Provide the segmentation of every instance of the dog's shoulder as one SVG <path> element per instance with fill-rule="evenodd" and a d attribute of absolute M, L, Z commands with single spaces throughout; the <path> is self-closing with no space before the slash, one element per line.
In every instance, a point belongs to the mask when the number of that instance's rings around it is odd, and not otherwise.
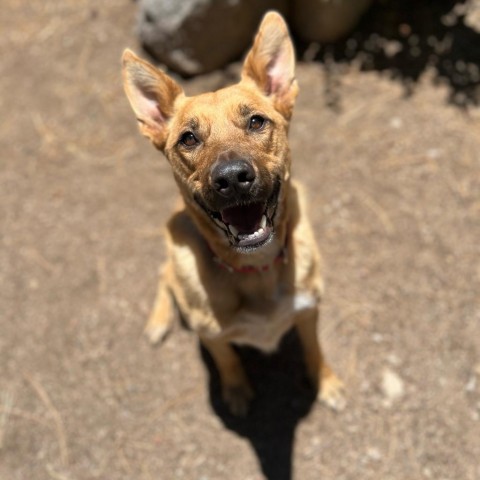
<path fill-rule="evenodd" d="M 180 209 L 172 215 L 167 223 L 166 230 L 166 234 L 167 248 L 172 261 L 173 261 L 175 270 L 187 285 L 192 284 L 201 290 L 201 272 L 210 267 L 212 254 L 201 233 L 186 210 Z"/>
<path fill-rule="evenodd" d="M 171 216 L 167 222 L 166 227 L 168 236 L 174 244 L 182 245 L 182 244 L 194 246 L 200 238 L 200 234 L 190 216 L 184 208 L 179 207 Z"/>
<path fill-rule="evenodd" d="M 179 307 L 184 314 L 187 322 L 193 330 L 215 334 L 219 332 L 222 316 L 219 312 L 230 312 L 235 304 L 235 297 L 234 292 L 230 285 L 229 272 L 221 269 L 215 262 L 213 254 L 201 233 L 188 213 L 184 210 L 179 210 L 172 215 L 167 224 L 166 239 L 169 252 L 169 260 L 172 264 L 172 275 L 169 281 Z"/>
<path fill-rule="evenodd" d="M 306 191 L 302 184 L 292 181 L 291 192 L 289 196 L 289 203 L 291 222 L 291 231 L 290 236 L 292 244 L 290 250 L 292 254 L 292 263 L 294 267 L 295 275 L 295 290 L 298 292 L 311 292 L 316 296 L 320 297 L 323 293 L 324 288 L 323 281 L 323 265 L 321 256 L 318 248 L 316 239 L 310 221 L 310 217 L 308 213 L 308 204 Z"/>

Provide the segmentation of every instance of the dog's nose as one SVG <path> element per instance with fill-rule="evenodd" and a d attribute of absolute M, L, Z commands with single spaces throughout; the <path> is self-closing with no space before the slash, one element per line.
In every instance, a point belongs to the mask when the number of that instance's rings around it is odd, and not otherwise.
<path fill-rule="evenodd" d="M 244 160 L 230 160 L 228 161 L 218 162 L 213 168 L 211 172 L 211 182 L 214 189 L 222 196 L 228 198 L 232 197 L 236 194 L 245 194 L 249 192 L 255 180 L 255 172 L 251 164 Z"/>

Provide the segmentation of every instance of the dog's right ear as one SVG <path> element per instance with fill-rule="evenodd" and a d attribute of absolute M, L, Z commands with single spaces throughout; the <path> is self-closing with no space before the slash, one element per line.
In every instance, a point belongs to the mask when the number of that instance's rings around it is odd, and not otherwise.
<path fill-rule="evenodd" d="M 157 148 L 163 149 L 166 140 L 168 121 L 174 113 L 174 104 L 179 95 L 183 95 L 183 90 L 173 79 L 147 62 L 141 59 L 128 49 L 123 52 L 122 63 L 123 84 L 126 94 L 138 121 L 141 133 L 152 141 Z"/>

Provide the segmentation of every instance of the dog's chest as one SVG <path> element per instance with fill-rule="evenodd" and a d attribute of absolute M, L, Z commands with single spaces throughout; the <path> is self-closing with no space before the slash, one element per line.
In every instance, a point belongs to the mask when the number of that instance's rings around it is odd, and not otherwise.
<path fill-rule="evenodd" d="M 269 306 L 269 308 L 259 309 L 250 308 L 249 304 L 235 313 L 228 327 L 224 328 L 220 335 L 226 337 L 232 342 L 239 345 L 247 345 L 255 347 L 267 352 L 270 352 L 275 350 L 284 334 L 294 325 L 296 316 L 306 310 L 314 308 L 317 302 L 315 295 L 306 291 L 299 291 L 294 294 L 284 295 L 279 294 Z"/>

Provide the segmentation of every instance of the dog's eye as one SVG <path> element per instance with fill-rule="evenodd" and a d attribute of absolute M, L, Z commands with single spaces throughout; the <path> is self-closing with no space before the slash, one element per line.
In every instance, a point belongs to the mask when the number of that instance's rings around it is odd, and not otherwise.
<path fill-rule="evenodd" d="M 198 140 L 192 132 L 188 131 L 183 134 L 180 139 L 180 143 L 187 147 L 192 147 L 199 143 Z"/>
<path fill-rule="evenodd" d="M 266 121 L 262 116 L 258 115 L 255 115 L 250 118 L 249 125 L 249 129 L 252 130 L 260 130 L 264 125 Z"/>

